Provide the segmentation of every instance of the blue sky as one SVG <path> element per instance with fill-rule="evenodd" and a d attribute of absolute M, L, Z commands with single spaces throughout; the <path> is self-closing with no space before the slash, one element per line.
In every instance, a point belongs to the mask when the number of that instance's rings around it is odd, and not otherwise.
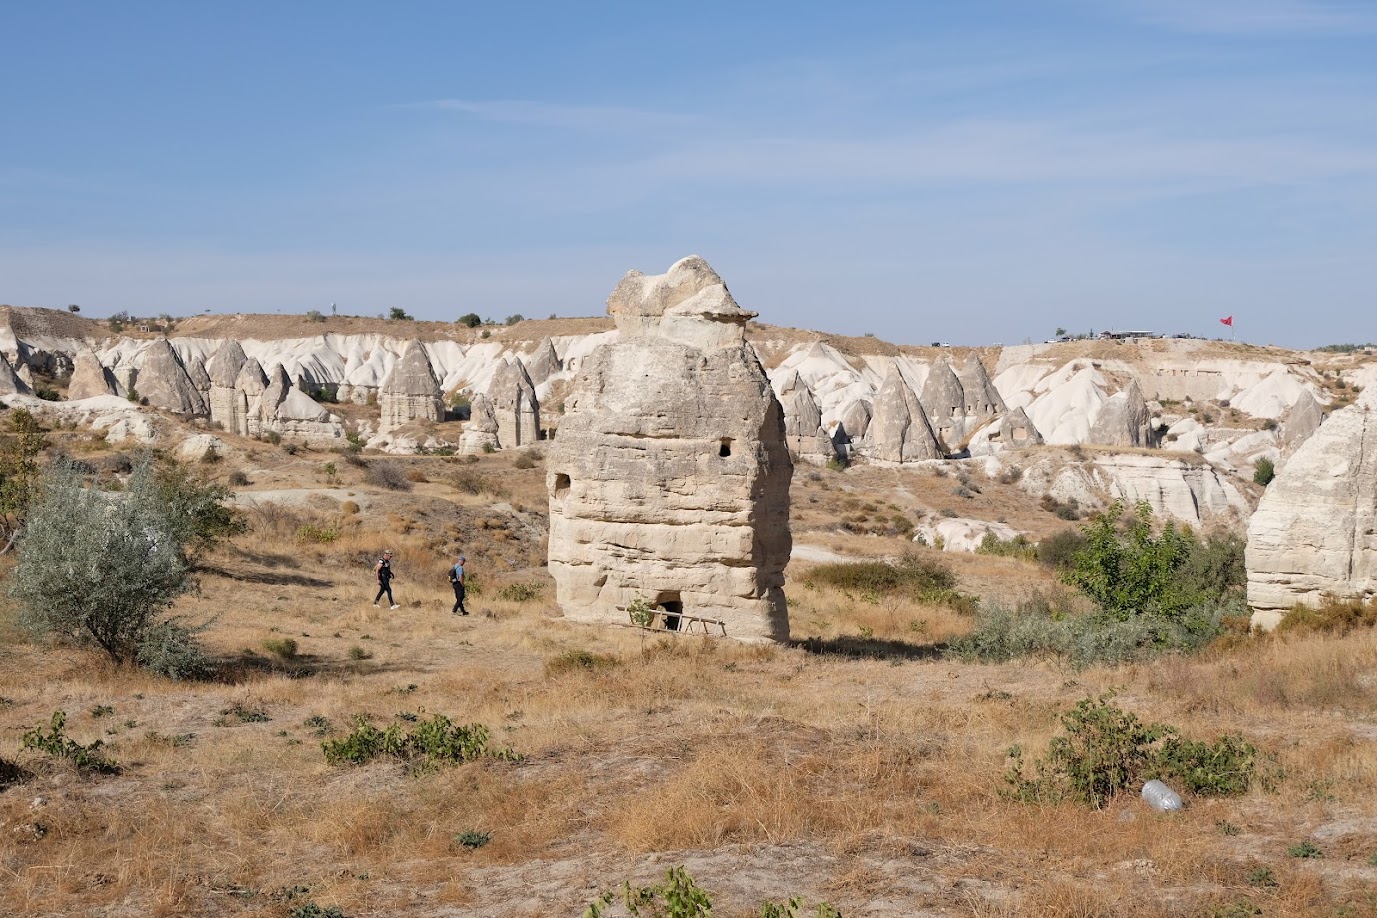
<path fill-rule="evenodd" d="M 217 311 L 378 313 L 399 305 L 418 317 L 594 315 L 627 268 L 659 273 L 681 255 L 703 254 L 763 322 L 916 343 L 1016 343 L 1066 329 L 1139 328 L 1218 335 L 1220 316 L 1235 314 L 1239 339 L 1293 346 L 1377 339 L 1377 3 L 1328 0 L 975 0 L 864 4 L 730 3 L 77 3 L 0 3 L 0 303 L 60 307 L 77 302 L 89 316 Z"/>

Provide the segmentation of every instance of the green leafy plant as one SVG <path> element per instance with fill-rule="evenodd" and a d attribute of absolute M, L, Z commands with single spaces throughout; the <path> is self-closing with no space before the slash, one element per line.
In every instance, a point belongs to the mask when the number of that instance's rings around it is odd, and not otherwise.
<path fill-rule="evenodd" d="M 491 839 L 491 833 L 475 831 L 467 831 L 456 834 L 455 839 L 456 843 L 463 847 L 473 850 L 481 848 L 487 844 Z"/>
<path fill-rule="evenodd" d="M 404 308 L 398 307 L 393 307 L 389 309 L 388 319 L 394 321 L 414 321 L 413 317 L 405 312 Z"/>
<path fill-rule="evenodd" d="M 392 724 L 382 731 L 362 718 L 356 720 L 354 729 L 343 738 L 323 741 L 322 750 L 328 764 L 361 764 L 382 756 L 398 758 L 414 769 L 430 767 L 440 764 L 457 764 L 485 757 L 514 760 L 520 757 L 510 749 L 495 749 L 490 746 L 491 732 L 483 724 L 457 725 L 440 713 L 425 720 L 416 719 L 415 727 L 405 732 L 400 724 Z"/>
<path fill-rule="evenodd" d="M 119 774 L 121 769 L 118 763 L 103 756 L 100 751 L 104 743 L 98 739 L 86 745 L 79 744 L 65 734 L 66 713 L 60 710 L 53 713 L 47 732 L 41 727 L 36 727 L 24 733 L 21 739 L 21 748 L 42 752 L 54 758 L 70 761 L 79 771 L 106 774 Z"/>
<path fill-rule="evenodd" d="M 794 897 L 783 903 L 766 902 L 762 904 L 760 918 L 806 918 L 810 914 L 816 918 L 842 918 L 842 913 L 827 902 L 818 904 L 810 913 L 802 897 Z"/>
<path fill-rule="evenodd" d="M 979 554 L 1018 558 L 1026 560 L 1036 560 L 1039 548 L 1022 533 L 1009 540 L 1002 540 L 993 533 L 986 533 L 975 552 Z"/>
<path fill-rule="evenodd" d="M 603 918 L 607 907 L 620 900 L 631 916 L 650 918 L 711 918 L 713 911 L 711 899 L 696 883 L 683 866 L 668 868 L 666 880 L 663 884 L 646 886 L 633 886 L 628 880 L 620 889 L 607 892 L 591 903 L 583 913 L 583 918 Z"/>
<path fill-rule="evenodd" d="M 1304 840 L 1290 847 L 1286 850 L 1290 857 L 1302 859 L 1317 859 L 1323 857 L 1322 851 L 1314 844 L 1308 840 Z"/>
<path fill-rule="evenodd" d="M 651 603 L 642 596 L 637 595 L 632 601 L 627 609 L 631 623 L 639 627 L 649 627 L 654 619 L 654 608 Z"/>
<path fill-rule="evenodd" d="M 344 912 L 337 906 L 322 907 L 314 902 L 307 902 L 289 909 L 288 918 L 345 918 Z"/>
<path fill-rule="evenodd" d="M 1269 458 L 1264 456 L 1258 458 L 1254 464 L 1254 471 L 1253 478 L 1254 482 L 1265 487 L 1275 478 L 1275 463 Z"/>
<path fill-rule="evenodd" d="M 326 544 L 332 543 L 338 539 L 340 534 L 338 528 L 334 526 L 314 523 L 308 523 L 300 526 L 296 533 L 296 540 L 303 543 Z"/>
<path fill-rule="evenodd" d="M 1276 887 L 1278 883 L 1271 869 L 1264 866 L 1260 866 L 1249 872 L 1246 878 L 1247 883 L 1251 886 L 1258 887 Z"/>
<path fill-rule="evenodd" d="M 1245 792 L 1255 771 L 1256 750 L 1237 736 L 1226 735 L 1212 745 L 1182 738 L 1172 725 L 1141 722 L 1136 715 L 1111 704 L 1112 695 L 1103 695 L 1096 699 L 1084 699 L 1059 718 L 1066 734 L 1052 738 L 1046 756 L 1033 763 L 1031 777 L 1026 775 L 1023 750 L 1015 745 L 1008 752 L 1009 766 L 1004 775 L 1008 795 L 1026 802 L 1053 802 L 1067 798 L 1097 808 L 1103 808 L 1114 796 L 1157 777 L 1203 796 L 1230 796 Z"/>
<path fill-rule="evenodd" d="M 496 599 L 520 603 L 528 602 L 541 596 L 543 592 L 543 588 L 541 584 L 533 582 L 519 582 L 506 585 L 496 592 Z"/>

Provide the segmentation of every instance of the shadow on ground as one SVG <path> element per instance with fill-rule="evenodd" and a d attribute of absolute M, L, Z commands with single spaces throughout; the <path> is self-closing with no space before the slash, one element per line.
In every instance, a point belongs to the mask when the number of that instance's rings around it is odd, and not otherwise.
<path fill-rule="evenodd" d="M 912 644 L 904 641 L 853 636 L 844 636 L 836 638 L 826 639 L 815 637 L 790 642 L 807 653 L 821 655 L 837 655 L 855 659 L 888 660 L 932 660 L 941 659 L 947 647 L 946 643 Z"/>

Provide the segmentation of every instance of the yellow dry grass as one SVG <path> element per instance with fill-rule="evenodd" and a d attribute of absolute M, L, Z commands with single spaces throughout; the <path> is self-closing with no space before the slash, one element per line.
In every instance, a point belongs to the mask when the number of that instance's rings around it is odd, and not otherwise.
<path fill-rule="evenodd" d="M 34 644 L 0 615 L 0 754 L 32 770 L 29 780 L 0 793 L 0 911 L 20 915 L 281 915 L 309 900 L 351 915 L 576 915 L 599 890 L 685 862 L 725 915 L 758 915 L 760 901 L 796 895 L 833 902 L 848 915 L 1202 915 L 1246 901 L 1272 915 L 1365 914 L 1377 909 L 1377 720 L 1377 638 L 1370 632 L 1263 640 L 1195 658 L 1073 672 L 1043 663 L 964 665 L 940 658 L 941 643 L 971 628 L 969 616 L 911 600 L 853 596 L 809 581 L 806 561 L 790 565 L 788 595 L 798 646 L 753 648 L 725 640 L 575 625 L 558 616 L 538 525 L 544 469 L 516 470 L 505 456 L 467 464 L 438 458 L 407 460 L 429 480 L 407 493 L 370 489 L 361 471 L 338 461 L 339 485 L 365 508 L 346 515 L 335 498 L 249 512 L 255 530 L 207 558 L 200 591 L 178 607 L 195 621 L 214 617 L 205 642 L 224 663 L 222 682 L 172 683 L 107 665 L 83 650 Z M 1000 795 L 1007 748 L 1044 749 L 1062 710 L 1109 689 L 1143 718 L 1172 722 L 1193 737 L 1240 731 L 1263 751 L 1272 784 L 1231 800 L 1196 800 L 1182 813 L 1159 817 L 1129 797 L 1098 813 L 1070 805 L 1026 807 Z M 321 754 L 320 717 L 338 737 L 361 715 L 380 725 L 431 712 L 485 725 L 524 758 L 410 772 L 398 762 L 331 767 Z M 103 739 L 126 770 L 117 777 L 84 777 L 17 747 L 20 734 L 61 708 L 77 741 Z M 964 591 L 1008 599 L 1055 586 L 1044 571 L 1013 559 L 946 555 Z M 926 479 L 849 473 L 824 480 L 866 503 L 922 501 Z M 252 488 L 319 487 L 320 455 L 302 462 L 261 447 Z M 804 537 L 856 557 L 897 556 L 910 545 L 902 538 L 829 533 L 820 526 Z M 479 587 L 467 619 L 452 617 L 444 566 L 463 549 Z M 371 561 L 384 546 L 396 552 L 398 611 L 372 608 Z M 520 581 L 541 587 L 532 600 L 500 599 L 501 587 Z M 1287 848 L 1308 838 L 1326 855 L 1312 861 L 1288 857 Z M 836 498 L 800 474 L 794 500 Z M 453 487 L 459 473 L 477 475 L 500 493 Z M 295 639 L 299 655 L 282 660 L 263 643 Z M 331 542 L 302 540 L 305 524 L 338 530 Z M 486 846 L 469 850 L 455 839 L 462 832 L 490 833 Z M 1264 867 L 1277 885 L 1249 884 Z"/>

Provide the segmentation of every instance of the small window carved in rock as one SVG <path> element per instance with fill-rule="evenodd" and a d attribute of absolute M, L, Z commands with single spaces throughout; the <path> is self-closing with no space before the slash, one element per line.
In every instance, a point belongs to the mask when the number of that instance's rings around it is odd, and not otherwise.
<path fill-rule="evenodd" d="M 571 478 L 567 474 L 557 473 L 555 477 L 554 486 L 554 494 L 557 499 L 565 497 L 570 489 L 571 483 Z"/>
<path fill-rule="evenodd" d="M 732 442 L 731 438 L 721 438 L 718 453 L 719 457 L 726 458 L 731 456 L 732 452 Z"/>

